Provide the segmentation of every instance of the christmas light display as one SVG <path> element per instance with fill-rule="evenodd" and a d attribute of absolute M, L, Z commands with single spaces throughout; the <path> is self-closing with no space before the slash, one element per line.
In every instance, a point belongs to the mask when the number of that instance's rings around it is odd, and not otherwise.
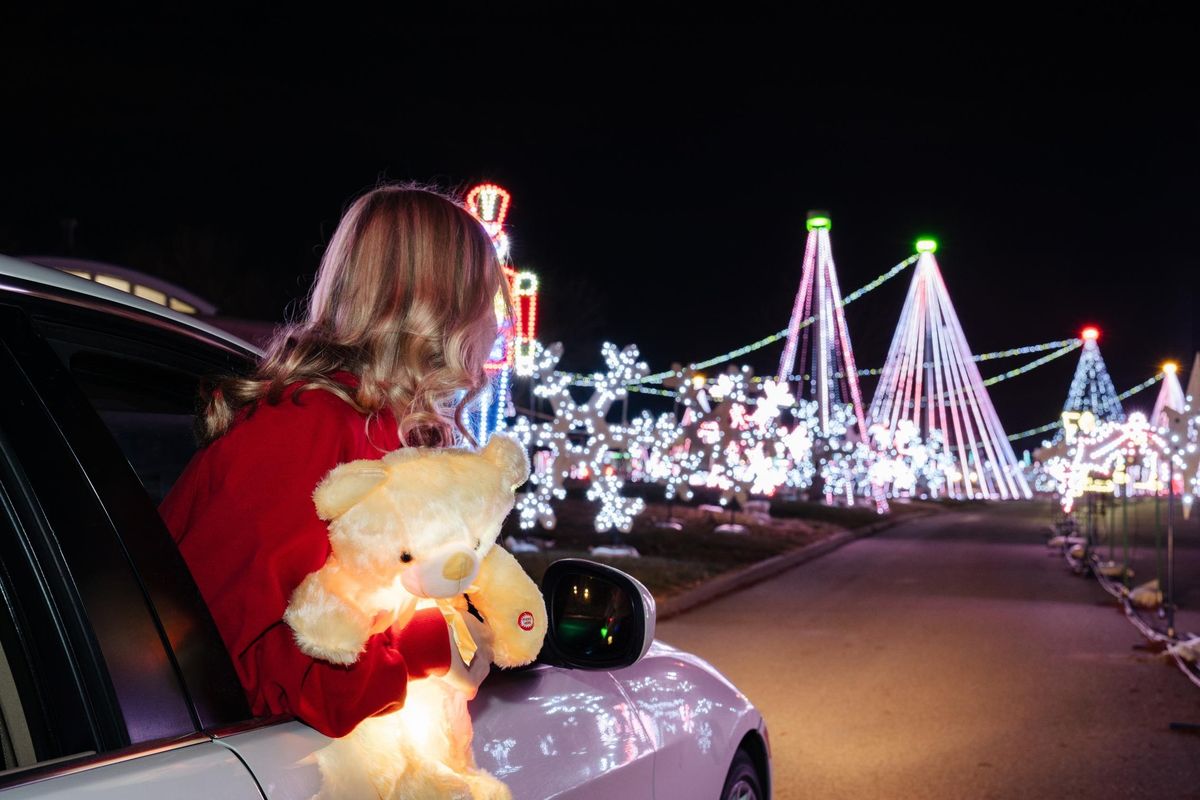
<path fill-rule="evenodd" d="M 508 431 L 529 450 L 535 448 L 531 457 L 531 473 L 523 492 L 518 494 L 515 507 L 518 514 L 519 526 L 525 530 L 538 526 L 552 531 L 556 525 L 556 516 L 551 501 L 565 499 L 565 489 L 555 480 L 554 465 L 558 455 L 558 444 L 548 435 L 542 436 L 542 430 L 536 428 L 529 418 L 523 416 L 517 418 Z"/>
<path fill-rule="evenodd" d="M 1008 437 L 1009 441 L 1015 441 L 1062 428 L 1061 418 L 1047 424 L 1012 434 Z M 1159 373 L 1117 395 L 1117 400 L 1122 402 L 1152 386 L 1159 382 L 1163 377 L 1163 373 Z"/>
<path fill-rule="evenodd" d="M 887 495 L 893 497 L 922 497 L 937 499 L 944 493 L 948 475 L 954 472 L 953 458 L 944 445 L 940 431 L 936 429 L 930 432 L 928 441 L 922 441 L 919 429 L 909 418 L 899 421 L 895 432 L 877 423 L 870 428 L 869 434 L 876 457 L 867 470 L 871 485 L 884 487 Z"/>
<path fill-rule="evenodd" d="M 817 475 L 815 452 L 817 447 L 819 431 L 817 404 L 813 401 L 799 401 L 789 410 L 792 421 L 791 429 L 781 426 L 779 430 L 779 439 L 783 443 L 789 463 L 789 468 L 786 475 L 786 485 L 792 489 L 804 489 L 811 486 Z"/>
<path fill-rule="evenodd" d="M 1185 518 L 1189 517 L 1196 495 L 1200 493 L 1200 415 L 1197 415 L 1191 403 L 1186 403 L 1182 412 L 1168 408 L 1164 413 L 1165 426 L 1161 429 L 1171 453 L 1172 470 L 1169 477 L 1174 484 L 1173 489 L 1180 495 Z"/>
<path fill-rule="evenodd" d="M 695 446 L 672 412 L 660 414 L 656 419 L 645 412 L 632 422 L 626 451 L 630 454 L 630 480 L 661 484 L 664 488 L 665 499 L 671 500 L 678 496 L 684 500 L 690 500 L 693 495 L 691 478 L 700 471 L 705 454 L 702 448 Z"/>
<path fill-rule="evenodd" d="M 536 360 L 534 394 L 549 401 L 554 412 L 551 421 L 535 423 L 522 416 L 512 426 L 521 441 L 535 450 L 533 485 L 518 501 L 521 526 L 527 528 L 553 518 L 550 500 L 565 498 L 564 480 L 573 477 L 590 481 L 587 497 L 601 505 L 593 523 L 599 532 L 615 528 L 625 533 L 632 528 L 633 519 L 645 506 L 639 498 L 625 498 L 620 493 L 625 482 L 610 462 L 610 454 L 627 450 L 631 436 L 629 426 L 609 424 L 606 417 L 614 401 L 625 396 L 627 385 L 649 371 L 633 344 L 619 351 L 611 342 L 602 345 L 602 354 L 608 371 L 592 375 L 594 389 L 587 403 L 578 404 L 569 393 L 570 373 L 554 371 L 563 351 L 560 343 L 539 350 Z M 546 466 L 537 470 L 539 457 Z"/>
<path fill-rule="evenodd" d="M 789 448 L 783 439 L 786 433 L 778 424 L 783 409 L 792 405 L 794 400 L 786 385 L 767 381 L 760 396 L 751 399 L 749 392 L 749 368 L 724 373 L 709 388 L 709 394 L 718 403 L 697 428 L 696 441 L 708 447 L 706 486 L 720 490 L 720 504 L 725 505 L 735 499 L 743 508 L 752 494 L 770 497 L 788 481 L 792 466 L 789 462 Z"/>
<path fill-rule="evenodd" d="M 1072 339 L 1068 340 L 1060 340 L 998 351 L 973 355 L 971 360 L 979 362 L 1052 350 L 1057 351 L 1018 368 L 986 380 L 984 385 L 990 385 L 1017 376 L 1057 358 L 1081 346 L 1081 340 Z M 859 377 L 880 375 L 884 372 L 882 368 L 858 369 Z"/>
<path fill-rule="evenodd" d="M 786 384 L 767 379 L 753 397 L 750 368 L 744 367 L 739 370 L 731 369 L 704 388 L 708 396 L 702 398 L 712 410 L 696 417 L 693 439 L 695 446 L 707 454 L 702 460 L 703 470 L 692 481 L 720 491 L 719 502 L 724 506 L 735 499 L 743 508 L 751 495 L 770 497 L 783 485 L 801 488 L 808 486 L 813 478 L 812 452 L 816 422 L 816 402 L 802 401 L 801 416 L 794 415 L 795 400 Z M 784 422 L 785 412 L 796 421 L 790 428 Z"/>
<path fill-rule="evenodd" d="M 861 392 L 830 243 L 830 219 L 819 212 L 810 212 L 807 223 L 808 232 L 801 281 L 795 300 L 777 376 L 778 382 L 785 383 L 795 374 L 806 375 L 811 369 L 811 377 L 795 381 L 797 398 L 816 400 L 821 433 L 828 433 L 831 405 L 846 403 L 852 404 L 860 435 L 866 430 Z M 816 321 L 810 326 L 804 323 L 811 318 Z"/>
<path fill-rule="evenodd" d="M 1164 426 L 1168 423 L 1166 413 L 1168 409 L 1176 411 L 1183 411 L 1187 405 L 1184 391 L 1177 374 L 1179 366 L 1173 362 L 1167 362 L 1162 365 L 1163 380 L 1149 419 L 1154 426 Z"/>
<path fill-rule="evenodd" d="M 1047 472 L 1054 478 L 1064 511 L 1069 514 L 1078 498 L 1089 492 L 1127 496 L 1141 493 L 1154 494 L 1163 490 L 1170 450 L 1167 439 L 1160 430 L 1151 426 L 1143 413 L 1135 412 L 1124 421 L 1102 421 L 1090 410 L 1063 412 L 1063 437 L 1069 451 L 1067 457 L 1055 456 L 1046 462 Z"/>
<path fill-rule="evenodd" d="M 973 355 L 972 361 L 985 361 L 1053 350 L 1058 351 L 1068 348 L 1067 352 L 1081 346 L 1080 339 L 1067 339 Z M 688 369 L 703 370 L 715 365 L 730 361 L 785 339 L 790 329 L 786 328 L 778 332 L 727 352 L 690 365 Z M 648 375 L 629 387 L 630 391 L 666 397 L 676 396 L 674 391 L 649 388 L 648 384 L 668 383 L 682 367 L 677 365 L 671 369 Z M 893 267 L 870 282 L 844 298 L 843 307 L 883 284 L 917 261 L 919 257 L 915 255 Z M 591 386 L 591 376 L 572 372 L 572 386 Z M 882 368 L 858 369 L 858 376 L 876 376 L 882 373 Z M 1047 362 L 1040 360 L 1022 367 L 1020 374 Z M 801 323 L 801 328 L 813 325 L 816 317 L 809 317 Z M 1007 373 L 988 380 L 997 382 L 1016 375 Z M 1061 357 L 1065 352 L 1056 352 L 1052 357 Z M 801 380 L 800 376 L 788 376 L 793 380 Z M 802 379 L 811 380 L 811 375 Z"/>
<path fill-rule="evenodd" d="M 1193 365 L 1189 377 L 1185 393 L 1186 401 L 1194 408 L 1200 408 L 1200 351 L 1194 357 Z"/>
<path fill-rule="evenodd" d="M 814 423 L 812 453 L 813 469 L 818 477 L 826 504 L 854 505 L 857 497 L 868 498 L 874 505 L 877 513 L 884 514 L 888 511 L 886 486 L 874 483 L 872 471 L 879 457 L 870 442 L 857 435 L 857 416 L 852 404 L 840 403 L 829 407 L 830 415 L 825 435 L 820 435 L 819 424 Z M 813 414 L 811 407 L 800 412 L 804 418 Z"/>
<path fill-rule="evenodd" d="M 813 478 L 811 430 L 816 427 L 815 418 L 800 420 L 790 427 L 782 422 L 785 414 L 795 416 L 794 400 L 787 386 L 768 379 L 753 392 L 753 377 L 748 367 L 729 369 L 712 380 L 697 371 L 674 365 L 673 375 L 664 382 L 674 388 L 678 407 L 682 410 L 682 418 L 676 422 L 674 414 L 663 415 L 653 424 L 654 437 L 647 436 L 642 444 L 631 444 L 637 479 L 654 481 L 664 485 L 668 499 L 677 492 L 686 498 L 691 495 L 691 487 L 701 486 L 717 490 L 722 506 L 735 500 L 743 506 L 751 495 L 772 497 L 782 485 L 807 487 Z M 642 429 L 650 431 L 649 419 Z"/>
<path fill-rule="evenodd" d="M 645 509 L 645 501 L 641 498 L 622 497 L 621 491 L 624 485 L 624 480 L 616 475 L 614 468 L 610 465 L 604 468 L 603 472 L 594 476 L 586 493 L 587 499 L 600 504 L 600 508 L 597 513 L 594 526 L 598 533 L 614 529 L 627 534 L 632 528 L 633 519 Z"/>
<path fill-rule="evenodd" d="M 507 262 L 509 253 L 509 241 L 504 226 L 511 200 L 510 193 L 496 184 L 487 183 L 474 186 L 468 193 L 465 200 L 467 208 L 481 223 L 491 238 L 502 263 Z"/>
<path fill-rule="evenodd" d="M 1024 374 L 1078 349 L 1081 345 L 1081 341 L 1075 340 L 1067 343 L 1053 352 L 1038 358 L 1021 366 L 984 380 L 982 385 L 987 387 Z"/>
<path fill-rule="evenodd" d="M 865 442 L 852 442 L 845 440 L 837 447 L 828 447 L 818 456 L 819 466 L 818 470 L 824 491 L 825 502 L 830 505 L 837 503 L 852 505 L 864 482 L 871 462 L 871 455 L 869 447 Z"/>
<path fill-rule="evenodd" d="M 688 370 L 703 370 L 716 365 L 731 361 L 785 339 L 790 331 L 790 326 L 775 333 L 721 354 L 689 365 Z M 845 307 L 894 277 L 908 267 L 917 262 L 918 257 L 914 255 L 904 260 L 845 297 L 841 305 Z M 648 375 L 639 380 L 639 384 L 655 384 L 668 382 L 683 368 L 679 365 L 674 365 L 671 369 Z M 590 377 L 586 375 L 572 374 L 575 385 L 584 386 L 589 385 Z M 800 327 L 804 328 L 814 323 L 815 317 L 809 317 L 802 322 Z"/>
<path fill-rule="evenodd" d="M 533 349 L 536 338 L 536 324 L 538 283 L 536 275 L 527 271 L 518 272 L 510 266 L 510 240 L 504 227 L 512 197 L 507 191 L 497 185 L 488 183 L 476 186 L 467 193 L 465 203 L 469 211 L 478 219 L 492 239 L 511 300 L 511 318 L 502 293 L 497 295 L 495 302 L 499 333 L 485 366 L 489 379 L 488 385 L 476 401 L 475 407 L 468 416 L 468 427 L 479 445 L 485 444 L 493 432 L 503 427 L 505 418 L 513 414 L 510 390 L 512 372 L 524 377 L 532 374 L 535 358 Z"/>
<path fill-rule="evenodd" d="M 1099 329 L 1089 325 L 1081 331 L 1083 349 L 1069 389 L 1068 396 L 1063 408 L 1063 413 L 1091 411 L 1099 422 L 1124 421 L 1125 414 L 1098 347 Z M 1061 431 L 1055 438 L 1061 438 Z"/>
<path fill-rule="evenodd" d="M 868 417 L 895 435 L 902 420 L 910 420 L 925 440 L 936 430 L 954 458 L 954 468 L 947 476 L 946 492 L 953 498 L 1015 499 L 1031 497 L 1030 489 L 993 406 L 954 309 L 934 255 L 935 246 L 930 239 L 918 242 L 919 259 Z"/>
<path fill-rule="evenodd" d="M 514 374 L 523 377 L 530 377 L 534 372 L 536 355 L 535 350 L 537 323 L 538 277 L 530 271 L 521 271 L 514 274 L 511 293 L 515 317 L 513 347 Z"/>

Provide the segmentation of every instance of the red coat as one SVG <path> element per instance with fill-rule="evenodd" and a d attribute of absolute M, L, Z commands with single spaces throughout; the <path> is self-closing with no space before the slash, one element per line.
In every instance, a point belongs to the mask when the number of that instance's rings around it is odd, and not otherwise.
<path fill-rule="evenodd" d="M 385 412 L 367 429 L 365 417 L 330 392 L 315 388 L 297 395 L 292 387 L 277 406 L 264 403 L 251 415 L 243 415 L 229 431 L 196 454 L 159 508 L 214 618 L 256 715 L 292 714 L 328 736 L 339 737 L 348 733 L 363 719 L 401 705 L 408 680 L 446 672 L 450 662 L 449 640 L 444 620 L 436 609 L 419 612 L 405 628 L 372 636 L 358 662 L 348 667 L 336 666 L 302 654 L 282 617 L 292 591 L 308 574 L 322 567 L 330 553 L 327 525 L 316 516 L 312 495 L 317 484 L 335 465 L 357 459 L 376 458 L 401 446 L 394 419 Z M 355 378 L 347 373 L 337 373 L 336 379 L 353 385 Z"/>

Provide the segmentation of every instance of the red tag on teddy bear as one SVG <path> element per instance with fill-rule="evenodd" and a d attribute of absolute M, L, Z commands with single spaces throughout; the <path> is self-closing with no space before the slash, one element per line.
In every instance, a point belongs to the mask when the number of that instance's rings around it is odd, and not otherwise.
<path fill-rule="evenodd" d="M 520 628 L 525 631 L 529 631 L 533 629 L 535 624 L 534 615 L 528 611 L 523 611 L 518 617 L 517 623 Z"/>

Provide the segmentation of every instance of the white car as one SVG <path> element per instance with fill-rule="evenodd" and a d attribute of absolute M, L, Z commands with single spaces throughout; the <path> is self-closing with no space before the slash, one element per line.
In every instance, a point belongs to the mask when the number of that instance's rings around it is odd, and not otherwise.
<path fill-rule="evenodd" d="M 200 377 L 247 366 L 256 354 L 251 346 L 197 319 L 108 286 L 21 261 L 0 258 L 0 800 L 56 797 L 308 800 L 320 786 L 313 754 L 329 740 L 294 718 L 253 718 L 209 613 L 155 508 L 195 450 L 192 425 Z M 551 614 L 551 631 L 542 659 L 527 669 L 491 673 L 472 705 L 477 763 L 508 783 L 516 798 L 727 799 L 768 798 L 772 787 L 765 721 L 745 696 L 700 658 L 654 641 L 654 602 L 643 586 L 622 572 L 586 561 L 564 560 L 550 567 L 542 586 Z M 567 614 L 561 586 L 583 580 L 622 593 L 627 601 L 626 636 L 598 654 L 585 640 L 595 622 L 585 610 Z"/>

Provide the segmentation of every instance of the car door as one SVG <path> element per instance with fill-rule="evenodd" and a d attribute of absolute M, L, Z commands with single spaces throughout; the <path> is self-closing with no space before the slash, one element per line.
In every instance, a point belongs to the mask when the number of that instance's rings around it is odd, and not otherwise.
<path fill-rule="evenodd" d="M 538 664 L 524 670 L 493 671 L 469 706 L 474 725 L 473 748 L 477 764 L 507 783 L 515 800 L 620 798 L 624 800 L 649 800 L 654 797 L 654 752 L 652 742 L 610 672 L 574 670 Z M 330 740 L 299 722 L 293 721 L 236 732 L 222 738 L 252 768 L 269 800 L 290 800 L 310 797 L 320 788 L 320 775 L 313 755 Z"/>
<path fill-rule="evenodd" d="M 476 726 L 475 751 L 478 764 L 509 783 L 517 798 L 609 796 L 618 793 L 629 800 L 652 798 L 653 754 L 651 743 L 609 672 L 560 669 L 541 665 L 529 669 L 491 675 L 471 707 Z M 146 493 L 156 505 L 191 455 L 190 431 L 197 385 L 202 375 L 245 366 L 245 362 L 214 344 L 204 346 L 178 342 L 176 333 L 147 329 L 124 331 L 120 321 L 75 315 L 65 320 L 47 312 L 35 315 L 34 323 L 90 402 Z M 329 739 L 296 721 L 259 720 L 237 725 L 207 725 L 220 744 L 236 753 L 254 773 L 265 795 L 273 800 L 311 797 L 321 782 L 313 756 Z"/>
<path fill-rule="evenodd" d="M 0 374 L 5 375 L 0 400 L 0 629 L 0 743 L 3 755 L 0 795 L 6 798 L 78 796 L 199 798 L 204 797 L 261 798 L 253 777 L 236 756 L 199 732 L 195 708 L 182 689 L 180 666 L 164 637 L 162 621 L 146 600 L 153 583 L 135 569 L 113 517 L 98 495 L 99 487 L 116 488 L 86 448 L 89 438 L 82 433 L 88 419 L 69 406 L 71 387 L 52 353 L 33 330 L 23 310 L 0 300 Z"/>
<path fill-rule="evenodd" d="M 648 800 L 653 797 L 654 747 L 637 714 L 609 672 L 569 669 L 539 664 L 528 669 L 511 672 L 493 671 L 472 706 L 475 728 L 474 748 L 478 764 L 504 780 L 517 798 L 577 798 L 618 797 L 624 800 Z"/>

